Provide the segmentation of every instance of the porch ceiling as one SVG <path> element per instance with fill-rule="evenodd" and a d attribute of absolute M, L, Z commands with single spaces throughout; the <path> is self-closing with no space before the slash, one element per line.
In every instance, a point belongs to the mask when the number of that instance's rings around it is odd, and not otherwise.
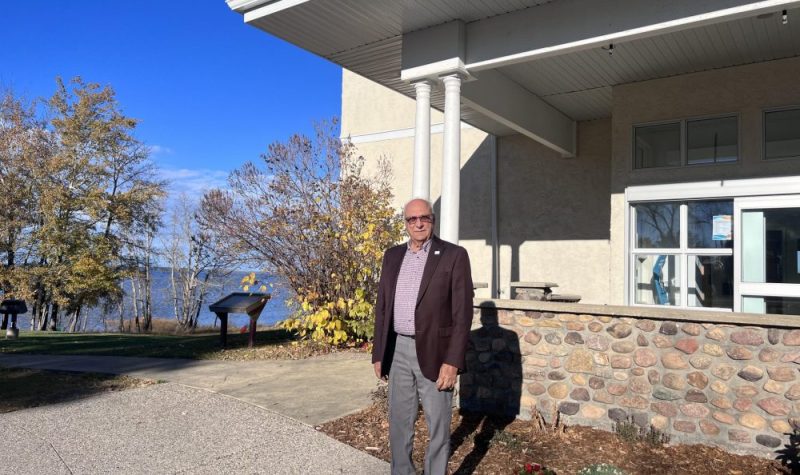
<path fill-rule="evenodd" d="M 499 67 L 498 71 L 574 120 L 587 120 L 611 116 L 611 88 L 615 85 L 796 56 L 800 55 L 800 8 L 790 9 L 788 24 L 782 24 L 780 9 L 771 14 L 746 17 L 614 44 L 613 56 L 599 47 L 565 53 Z M 227 0 L 230 7 L 244 14 L 247 23 L 332 61 L 348 69 L 413 98 L 413 86 L 400 80 L 403 34 L 455 20 L 471 23 L 528 9 L 542 8 L 547 4 L 569 0 L 442 0 L 305 0 Z M 462 104 L 462 121 L 500 136 L 517 132 Z M 441 110 L 444 104 L 443 91 L 434 88 L 431 105 Z"/>
<path fill-rule="evenodd" d="M 800 55 L 800 9 L 788 11 L 790 20 L 786 25 L 782 25 L 780 12 L 764 18 L 753 17 L 691 29 L 614 45 L 613 55 L 602 49 L 597 48 L 501 67 L 500 71 L 575 120 L 584 120 L 609 116 L 611 111 L 611 87 L 615 85 L 784 58 Z"/>

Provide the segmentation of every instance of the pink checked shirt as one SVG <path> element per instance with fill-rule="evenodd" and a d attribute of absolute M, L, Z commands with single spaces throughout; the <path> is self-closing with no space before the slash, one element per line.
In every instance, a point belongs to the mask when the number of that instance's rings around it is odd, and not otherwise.
<path fill-rule="evenodd" d="M 394 301 L 394 329 L 397 333 L 414 337 L 415 327 L 414 319 L 416 303 L 424 269 L 432 240 L 428 239 L 419 251 L 412 251 L 409 243 L 399 272 Z"/>

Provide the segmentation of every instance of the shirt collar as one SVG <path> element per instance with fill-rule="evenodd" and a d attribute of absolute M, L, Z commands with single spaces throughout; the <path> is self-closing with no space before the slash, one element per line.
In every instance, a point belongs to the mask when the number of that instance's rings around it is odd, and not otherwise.
<path fill-rule="evenodd" d="M 433 238 L 429 238 L 422 246 L 420 250 L 426 253 L 428 252 Z M 407 249 L 412 252 L 414 252 L 411 248 L 411 244 L 410 239 L 407 243 Z"/>

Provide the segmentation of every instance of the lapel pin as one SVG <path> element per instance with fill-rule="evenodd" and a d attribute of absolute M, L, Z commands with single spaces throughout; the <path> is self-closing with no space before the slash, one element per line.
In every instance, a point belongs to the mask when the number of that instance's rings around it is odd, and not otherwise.
<path fill-rule="evenodd" d="M 435 250 L 434 253 L 434 255 L 439 255 L 440 253 L 440 251 L 439 250 Z"/>

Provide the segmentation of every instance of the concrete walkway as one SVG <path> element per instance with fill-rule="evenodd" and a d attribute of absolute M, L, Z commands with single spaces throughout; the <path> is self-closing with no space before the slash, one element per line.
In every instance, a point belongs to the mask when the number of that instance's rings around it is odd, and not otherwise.
<path fill-rule="evenodd" d="M 111 357 L 14 355 L 0 354 L 0 366 L 121 374 L 171 382 L 122 392 L 99 394 L 90 398 L 0 415 L 0 472 L 5 473 L 326 473 L 388 473 L 388 464 L 338 442 L 315 430 L 313 425 L 342 416 L 367 406 L 376 382 L 366 355 L 316 358 L 306 360 L 235 362 Z"/>
<path fill-rule="evenodd" d="M 143 358 L 100 356 L 0 354 L 0 366 L 131 375 L 140 378 L 167 381 L 224 394 L 312 425 L 317 425 L 367 407 L 370 403 L 370 393 L 378 384 L 366 354 L 335 355 L 299 360 L 232 361 Z"/>

